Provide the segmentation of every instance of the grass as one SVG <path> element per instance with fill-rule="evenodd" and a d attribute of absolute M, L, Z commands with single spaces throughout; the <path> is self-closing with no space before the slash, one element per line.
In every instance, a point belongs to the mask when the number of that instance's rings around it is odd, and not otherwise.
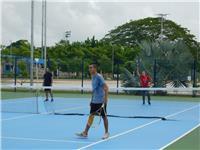
<path fill-rule="evenodd" d="M 200 127 L 197 128 L 190 133 L 185 136 L 176 142 L 167 147 L 165 150 L 200 150 Z"/>

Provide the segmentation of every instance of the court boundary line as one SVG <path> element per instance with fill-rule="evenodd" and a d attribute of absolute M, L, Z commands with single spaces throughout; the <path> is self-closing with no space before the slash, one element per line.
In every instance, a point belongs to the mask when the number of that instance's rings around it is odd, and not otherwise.
<path fill-rule="evenodd" d="M 200 127 L 200 123 L 188 131 L 177 138 L 173 140 L 164 146 L 158 149 L 161 150 L 162 150 L 166 148 L 179 140 L 185 136 L 189 134 L 193 131 L 199 127 Z"/>
<path fill-rule="evenodd" d="M 124 135 L 125 135 L 136 130 L 140 129 L 155 123 L 161 121 L 160 119 L 156 119 L 156 120 L 150 122 L 139 126 L 128 130 L 117 134 L 110 137 L 108 139 L 102 140 L 97 141 L 85 146 L 79 148 L 76 150 L 81 150 L 91 147 L 100 143 L 105 142 L 118 137 Z M 165 116 L 165 118 L 169 118 L 177 115 L 182 113 L 193 109 L 200 106 L 200 104 L 193 106 L 178 112 L 176 112 L 172 114 Z"/>
<path fill-rule="evenodd" d="M 24 115 L 16 117 L 14 117 L 6 119 L 2 119 L 0 122 L 8 121 L 13 120 L 24 118 L 30 117 L 38 115 L 46 115 L 50 113 L 46 112 L 44 113 L 40 113 L 36 114 L 38 113 L 29 115 Z M 71 108 L 67 109 L 63 109 L 57 111 L 59 112 L 66 111 L 74 110 L 82 108 L 85 108 L 89 106 L 78 106 L 76 107 Z"/>
<path fill-rule="evenodd" d="M 19 140 L 23 140 L 27 141 L 25 140 L 29 141 L 27 140 L 34 141 L 49 142 L 54 142 L 69 143 L 78 143 L 82 144 L 87 143 L 92 143 L 90 142 L 77 141 L 71 140 L 61 140 L 47 139 L 32 138 L 26 137 L 13 137 L 3 136 L 5 137 L 0 137 L 0 139 L 4 139 Z"/>

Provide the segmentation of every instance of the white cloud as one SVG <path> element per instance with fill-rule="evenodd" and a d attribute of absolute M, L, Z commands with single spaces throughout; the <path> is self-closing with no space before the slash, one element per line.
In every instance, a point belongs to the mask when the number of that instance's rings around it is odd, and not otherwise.
<path fill-rule="evenodd" d="M 110 30 L 116 27 L 125 23 L 130 20 L 140 19 L 146 17 L 152 17 L 159 13 L 169 13 L 168 19 L 172 20 L 184 27 L 188 28 L 197 38 L 199 41 L 199 17 L 198 15 L 199 7 L 198 3 L 191 3 L 180 2 L 176 3 L 164 2 L 119 2 L 96 2 L 91 0 L 88 2 L 79 2 L 72 3 L 66 2 L 58 2 L 52 1 L 47 3 L 47 45 L 53 45 L 57 42 L 64 37 L 64 31 L 71 30 L 72 34 L 70 40 L 73 41 L 84 41 L 87 37 L 91 37 L 94 35 L 99 39 L 103 37 Z M 8 2 L 4 1 L 2 7 L 2 40 L 3 44 L 8 44 L 10 40 L 14 41 L 20 39 L 28 39 L 30 42 L 30 1 L 23 1 L 19 2 L 13 1 Z M 41 41 L 41 2 L 36 0 L 35 5 L 35 44 L 40 47 Z"/>

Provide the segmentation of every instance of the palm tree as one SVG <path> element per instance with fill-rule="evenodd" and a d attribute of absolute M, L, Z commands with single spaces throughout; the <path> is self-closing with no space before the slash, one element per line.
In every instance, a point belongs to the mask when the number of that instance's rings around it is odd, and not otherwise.
<path fill-rule="evenodd" d="M 188 76 L 191 76 L 193 57 L 186 45 L 182 40 L 173 41 L 164 40 L 166 41 L 158 41 L 154 42 L 148 41 L 143 41 L 140 43 L 138 43 L 141 50 L 140 54 L 137 59 L 138 66 L 140 71 L 144 70 L 153 78 L 155 83 L 157 87 L 164 87 L 168 86 L 175 87 L 186 87 L 188 86 L 187 81 Z M 129 87 L 138 86 L 138 82 L 135 82 L 139 79 L 134 76 L 126 69 L 124 69 L 124 71 L 122 75 L 122 85 L 125 87 Z"/>

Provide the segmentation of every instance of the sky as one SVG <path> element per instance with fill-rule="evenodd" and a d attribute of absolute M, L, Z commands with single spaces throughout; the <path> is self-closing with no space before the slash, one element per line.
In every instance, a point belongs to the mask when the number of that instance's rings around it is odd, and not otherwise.
<path fill-rule="evenodd" d="M 169 14 L 167 18 L 188 29 L 196 36 L 196 40 L 199 41 L 200 37 L 199 36 L 199 0 L 193 0 L 189 1 L 177 0 L 174 1 L 170 0 L 161 0 L 147 1 L 143 0 L 139 1 L 135 0 L 120 1 L 108 0 L 99 1 L 85 0 L 81 1 L 79 0 L 75 0 L 76 2 L 60 0 L 59 1 L 47 0 L 47 45 L 51 46 L 63 39 L 65 31 L 71 31 L 71 37 L 69 38 L 70 42 L 77 41 L 84 41 L 89 37 L 91 38 L 94 34 L 97 39 L 103 38 L 110 30 L 131 20 L 141 19 L 147 17 L 156 17 L 156 14 L 163 13 Z M 1 1 L 1 19 L 1 44 L 7 45 L 20 39 L 26 39 L 30 42 L 31 34 L 31 1 L 25 0 L 21 1 L 5 0 Z M 34 5 L 35 10 L 34 17 L 34 43 L 37 47 L 41 45 L 41 20 L 42 4 L 40 0 L 35 0 Z"/>

